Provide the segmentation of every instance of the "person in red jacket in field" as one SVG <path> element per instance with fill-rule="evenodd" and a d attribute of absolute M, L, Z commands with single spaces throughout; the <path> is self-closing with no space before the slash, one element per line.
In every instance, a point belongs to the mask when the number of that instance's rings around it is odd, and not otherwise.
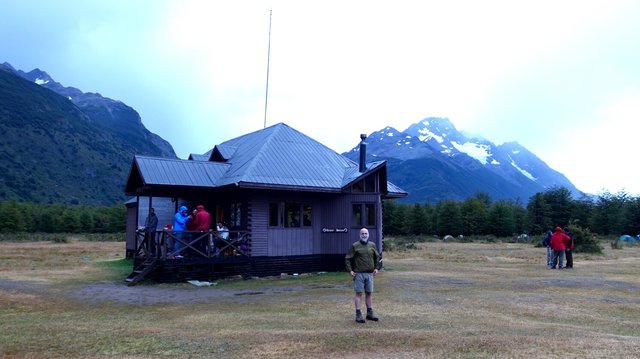
<path fill-rule="evenodd" d="M 555 269 L 557 264 L 559 269 L 563 269 L 564 254 L 566 249 L 565 243 L 569 242 L 570 238 L 564 233 L 561 227 L 556 227 L 554 232 L 551 237 L 550 245 L 554 252 L 554 256 L 552 265 L 550 269 Z"/>

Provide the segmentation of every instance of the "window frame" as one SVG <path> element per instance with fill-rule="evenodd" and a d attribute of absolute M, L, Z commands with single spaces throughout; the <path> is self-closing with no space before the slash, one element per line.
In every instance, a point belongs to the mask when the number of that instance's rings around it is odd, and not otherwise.
<path fill-rule="evenodd" d="M 293 228 L 311 228 L 313 225 L 313 205 L 308 202 L 292 202 L 281 201 L 277 202 L 269 202 L 268 207 L 268 228 L 284 228 L 288 229 Z M 295 217 L 297 217 L 298 225 L 291 225 L 291 221 Z M 287 218 L 292 211 L 291 219 Z M 274 224 L 274 219 L 277 219 L 277 224 Z M 277 214 L 272 213 L 277 209 Z"/>
<path fill-rule="evenodd" d="M 369 228 L 376 227 L 378 222 L 377 217 L 377 207 L 376 203 L 372 202 L 352 202 L 351 211 L 351 226 L 354 228 Z"/>

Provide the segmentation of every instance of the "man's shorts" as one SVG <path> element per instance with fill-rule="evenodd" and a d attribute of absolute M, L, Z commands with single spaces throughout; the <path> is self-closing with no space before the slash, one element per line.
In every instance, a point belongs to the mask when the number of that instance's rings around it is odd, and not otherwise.
<path fill-rule="evenodd" d="M 359 293 L 363 292 L 372 293 L 374 288 L 373 273 L 369 273 L 357 272 L 354 278 L 354 291 Z"/>

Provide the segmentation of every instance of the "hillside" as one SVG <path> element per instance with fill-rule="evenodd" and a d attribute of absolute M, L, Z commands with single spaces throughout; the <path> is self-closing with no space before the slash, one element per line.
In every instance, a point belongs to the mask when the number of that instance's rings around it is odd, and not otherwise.
<path fill-rule="evenodd" d="M 171 146 L 160 148 L 149 141 L 141 140 L 139 127 L 144 128 L 138 117 L 131 117 L 131 112 L 123 111 L 128 117 L 121 114 L 111 115 L 112 121 L 106 121 L 104 113 L 116 113 L 104 106 L 86 105 L 84 111 L 66 97 L 18 76 L 12 68 L 0 65 L 0 129 L 3 134 L 3 140 L 0 144 L 0 200 L 14 199 L 39 203 L 56 203 L 113 205 L 124 201 L 123 189 L 133 154 L 176 157 Z M 122 108 L 127 105 L 113 101 Z M 101 98 L 102 103 L 110 99 Z"/>

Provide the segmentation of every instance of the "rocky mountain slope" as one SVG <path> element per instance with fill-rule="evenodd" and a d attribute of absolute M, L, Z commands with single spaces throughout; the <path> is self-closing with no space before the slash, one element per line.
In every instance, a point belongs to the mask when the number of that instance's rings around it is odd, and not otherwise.
<path fill-rule="evenodd" d="M 365 142 L 367 146 L 367 161 L 384 159 L 388 161 L 389 180 L 410 193 L 405 201 L 414 203 L 437 202 L 444 199 L 462 200 L 481 192 L 487 193 L 494 199 L 504 199 L 519 200 L 525 204 L 531 195 L 555 187 L 566 187 L 577 197 L 582 194 L 563 174 L 551 168 L 534 154 L 516 142 L 510 142 L 498 145 L 481 138 L 469 138 L 462 133 L 446 118 L 426 118 L 401 132 L 391 127 L 387 127 L 369 135 Z M 346 156 L 355 161 L 359 158 L 359 146 L 355 146 Z"/>
<path fill-rule="evenodd" d="M 66 88 L 52 80 L 46 73 L 39 70 L 23 73 L 6 64 L 0 65 L 0 129 L 3 134 L 3 140 L 0 144 L 0 200 L 14 199 L 39 203 L 57 203 L 113 205 L 125 200 L 123 189 L 134 154 L 176 158 L 175 152 L 169 143 L 147 130 L 135 110 L 121 102 L 102 97 L 98 94 L 85 94 L 75 88 Z"/>

